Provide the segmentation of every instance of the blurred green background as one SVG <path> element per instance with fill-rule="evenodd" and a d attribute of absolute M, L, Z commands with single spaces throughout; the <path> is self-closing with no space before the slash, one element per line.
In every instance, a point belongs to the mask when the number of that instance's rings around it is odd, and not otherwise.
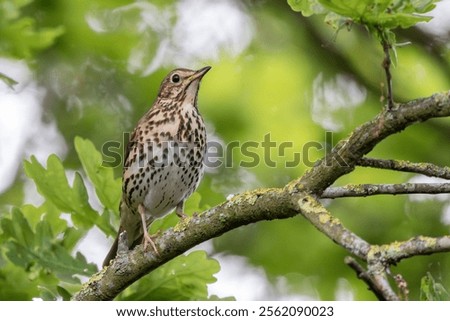
<path fill-rule="evenodd" d="M 258 187 L 279 187 L 298 177 L 340 139 L 345 137 L 357 126 L 375 116 L 382 107 L 384 72 L 381 66 L 383 55 L 378 42 L 359 26 L 337 33 L 323 22 L 323 17 L 305 18 L 291 10 L 286 1 L 188 0 L 183 1 L 67 0 L 34 0 L 19 9 L 6 0 L 0 0 L 0 72 L 19 83 L 14 92 L 4 84 L 0 98 L 0 117 L 6 122 L 17 125 L 1 137 L 0 146 L 4 160 L 2 175 L 13 181 L 0 187 L 1 213 L 27 202 L 39 203 L 35 190 L 23 173 L 22 160 L 35 153 L 42 163 L 51 152 L 60 155 L 69 169 L 80 170 L 73 144 L 75 135 L 91 139 L 99 150 L 108 141 L 122 142 L 123 132 L 130 132 L 137 121 L 153 102 L 162 78 L 175 67 L 199 68 L 211 64 L 212 69 L 203 80 L 199 96 L 199 108 L 208 125 L 209 139 L 222 143 L 228 156 L 227 166 L 209 169 L 199 189 L 202 205 L 214 206 L 231 194 Z M 374 296 L 343 262 L 346 252 L 316 230 L 300 216 L 288 220 L 264 222 L 239 228 L 213 240 L 206 248 L 223 264 L 217 283 L 210 292 L 251 299 L 343 299 L 374 300 Z M 325 202 L 327 206 L 346 226 L 369 242 L 377 244 L 407 239 L 417 235 L 436 236 L 449 233 L 450 202 L 448 197 L 377 196 L 368 198 L 344 199 Z M 395 101 L 402 102 L 450 89 L 449 25 L 437 25 L 433 28 L 415 28 L 396 31 L 398 43 L 409 43 L 397 49 L 397 58 L 392 70 Z M 438 119 L 414 126 L 385 140 L 369 156 L 449 165 L 450 119 Z M 450 289 L 450 257 L 444 254 L 408 259 L 392 269 L 393 274 L 401 273 L 409 284 L 412 299 L 419 299 L 420 279 L 428 272 L 446 287 Z M 413 174 L 359 168 L 336 183 L 400 183 L 414 178 Z M 241 166 L 252 160 L 238 148 L 227 151 L 226 147 L 229 142 L 258 142 L 248 150 L 259 156 L 257 166 Z M 23 96 L 27 91 L 36 102 L 32 114 L 25 98 L 16 100 L 25 107 L 16 118 L 9 118 L 14 107 L 12 96 Z M 98 263 L 102 260 L 108 241 L 102 240 L 104 247 L 88 258 Z M 276 145 L 268 154 L 261 144 L 268 133 Z M 284 142 L 291 144 L 281 153 L 278 147 Z M 301 161 L 294 166 L 286 166 L 300 156 Z M 6 166 L 6 157 L 13 157 L 12 165 Z M 119 178 L 122 169 L 119 165 L 114 171 Z M 13 25 L 20 17 L 24 26 Z M 269 158 L 276 163 L 272 166 L 263 160 Z M 25 127 L 20 125 L 24 118 L 28 119 Z M 333 142 L 325 137 L 330 131 Z M 19 68 L 7 66 L 19 63 Z"/>

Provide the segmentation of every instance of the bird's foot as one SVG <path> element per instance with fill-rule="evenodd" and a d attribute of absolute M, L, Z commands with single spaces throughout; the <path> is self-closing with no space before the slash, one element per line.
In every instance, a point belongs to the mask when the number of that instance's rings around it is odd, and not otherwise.
<path fill-rule="evenodd" d="M 159 252 L 154 242 L 148 233 L 144 233 L 143 242 L 143 247 L 145 252 L 147 248 L 149 244 L 150 244 L 156 254 L 159 255 Z"/>

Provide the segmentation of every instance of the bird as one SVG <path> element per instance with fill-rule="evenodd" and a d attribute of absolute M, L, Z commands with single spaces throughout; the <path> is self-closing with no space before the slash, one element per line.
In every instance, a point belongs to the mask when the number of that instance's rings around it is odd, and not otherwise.
<path fill-rule="evenodd" d="M 130 250 L 142 243 L 145 251 L 149 243 L 157 255 L 160 255 L 156 246 L 148 232 L 148 228 L 153 221 L 170 213 L 175 209 L 176 214 L 180 219 L 184 219 L 188 216 L 184 213 L 184 202 L 197 188 L 204 174 L 204 161 L 207 140 L 205 124 L 197 106 L 198 94 L 201 80 L 211 67 L 207 66 L 198 70 L 192 70 L 183 68 L 175 69 L 168 74 L 161 83 L 157 97 L 151 107 L 138 122 L 130 136 L 124 155 L 124 161 L 122 183 L 122 196 L 120 204 L 120 226 L 115 240 L 103 263 L 104 267 L 109 265 L 111 260 L 115 258 L 117 252 L 119 236 L 123 231 L 127 231 L 127 242 Z"/>

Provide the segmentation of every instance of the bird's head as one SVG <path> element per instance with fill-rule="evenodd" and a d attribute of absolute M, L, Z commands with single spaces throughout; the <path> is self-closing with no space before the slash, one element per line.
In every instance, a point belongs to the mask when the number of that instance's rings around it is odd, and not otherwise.
<path fill-rule="evenodd" d="M 161 84 L 160 90 L 158 96 L 161 99 L 169 99 L 182 101 L 189 100 L 194 106 L 196 101 L 197 95 L 202 77 L 212 68 L 208 66 L 198 70 L 183 69 L 185 68 L 176 69 L 170 72 L 166 77 Z"/>

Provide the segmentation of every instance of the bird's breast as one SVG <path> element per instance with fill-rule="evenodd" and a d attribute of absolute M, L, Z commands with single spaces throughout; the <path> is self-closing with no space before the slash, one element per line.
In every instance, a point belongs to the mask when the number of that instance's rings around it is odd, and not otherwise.
<path fill-rule="evenodd" d="M 151 216 L 158 217 L 162 216 L 169 212 L 190 195 L 197 187 L 203 175 L 203 162 L 206 150 L 206 132 L 203 120 L 194 107 L 187 107 L 178 110 L 174 115 L 166 115 L 159 113 L 165 119 L 164 126 L 156 126 L 158 130 L 154 130 L 141 124 L 141 128 L 136 128 L 144 133 L 145 138 L 131 145 L 127 161 L 128 167 L 124 169 L 123 182 L 123 191 L 128 206 L 135 208 L 142 203 Z"/>

